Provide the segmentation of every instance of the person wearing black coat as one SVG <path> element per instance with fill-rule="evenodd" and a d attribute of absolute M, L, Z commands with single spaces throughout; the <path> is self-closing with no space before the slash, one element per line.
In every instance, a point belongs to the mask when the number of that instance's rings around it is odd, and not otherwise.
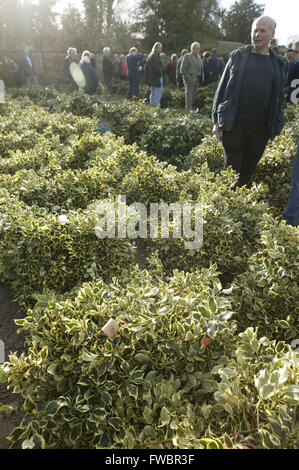
<path fill-rule="evenodd" d="M 205 51 L 203 54 L 203 60 L 202 60 L 204 72 L 204 81 L 202 85 L 204 87 L 211 83 L 212 81 L 212 71 L 210 67 L 210 63 L 211 55 L 209 51 Z"/>
<path fill-rule="evenodd" d="M 214 98 L 212 116 L 214 124 L 213 131 L 218 140 L 223 144 L 225 156 L 225 170 L 230 166 L 239 174 L 237 185 L 242 186 L 248 184 L 262 155 L 269 140 L 280 134 L 285 122 L 285 117 L 283 112 L 285 87 L 288 67 L 286 59 L 268 47 L 275 34 L 276 22 L 271 18 L 264 15 L 253 21 L 251 39 L 252 44 L 238 48 L 230 54 L 230 58 L 223 73 Z"/>
<path fill-rule="evenodd" d="M 86 82 L 86 84 L 84 88 L 84 92 L 90 95 L 91 95 L 95 94 L 99 83 L 99 80 L 96 72 L 90 61 L 91 53 L 88 51 L 84 51 L 81 59 L 79 65 L 84 75 Z"/>
<path fill-rule="evenodd" d="M 134 96 L 138 96 L 139 91 L 140 77 L 140 71 L 142 70 L 142 66 L 143 54 L 137 52 L 136 47 L 132 47 L 129 52 L 129 53 L 126 57 L 126 61 L 128 73 L 129 87 L 128 95 L 128 99 L 130 99 Z"/>
<path fill-rule="evenodd" d="M 162 94 L 163 84 L 163 78 L 164 70 L 160 55 L 162 51 L 162 45 L 160 42 L 156 42 L 153 47 L 152 50 L 147 59 L 145 69 L 145 79 L 146 83 L 150 86 L 151 91 L 150 96 L 150 104 L 155 107 L 159 105 Z"/>
<path fill-rule="evenodd" d="M 112 60 L 110 59 L 111 51 L 109 47 L 104 47 L 103 52 L 103 59 L 102 64 L 104 79 L 104 81 L 107 87 L 110 88 L 112 87 L 112 82 L 114 71 L 114 66 Z"/>

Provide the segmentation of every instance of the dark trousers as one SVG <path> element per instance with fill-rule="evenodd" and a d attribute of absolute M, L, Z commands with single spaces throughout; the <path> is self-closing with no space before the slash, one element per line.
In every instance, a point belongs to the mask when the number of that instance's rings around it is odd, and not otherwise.
<path fill-rule="evenodd" d="M 128 99 L 130 99 L 134 96 L 136 96 L 137 97 L 139 93 L 139 88 L 140 80 L 139 76 L 135 75 L 132 74 L 131 76 L 129 73 L 128 78 L 129 82 Z"/>
<path fill-rule="evenodd" d="M 237 185 L 240 187 L 247 184 L 252 176 L 269 140 L 269 136 L 267 128 L 267 120 L 257 120 L 253 119 L 237 118 L 236 122 L 231 130 L 232 131 L 223 131 L 222 135 L 222 139 L 225 155 L 225 170 L 229 165 L 240 174 Z"/>

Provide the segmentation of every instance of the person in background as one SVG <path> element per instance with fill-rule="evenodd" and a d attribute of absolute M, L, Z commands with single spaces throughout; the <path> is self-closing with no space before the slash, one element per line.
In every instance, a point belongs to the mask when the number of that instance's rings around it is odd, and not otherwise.
<path fill-rule="evenodd" d="M 161 52 L 160 57 L 162 63 L 163 71 L 162 79 L 163 83 L 163 87 L 166 87 L 168 84 L 167 68 L 167 60 L 166 56 L 164 52 Z"/>
<path fill-rule="evenodd" d="M 99 79 L 96 72 L 94 68 L 90 63 L 91 53 L 87 50 L 82 53 L 81 61 L 80 59 L 79 65 L 82 70 L 83 73 L 86 81 L 86 84 L 84 88 L 84 92 L 90 95 L 92 95 L 96 93 L 99 82 Z"/>
<path fill-rule="evenodd" d="M 118 54 L 116 52 L 113 56 L 113 76 L 115 80 L 120 80 L 121 68 L 121 61 Z"/>
<path fill-rule="evenodd" d="M 287 77 L 287 60 L 268 48 L 271 41 L 275 36 L 276 22 L 268 16 L 261 16 L 252 23 L 251 45 L 241 47 L 233 51 L 223 73 L 214 98 L 212 114 L 214 125 L 213 131 L 218 140 L 223 144 L 225 156 L 225 169 L 230 165 L 239 175 L 237 186 L 247 185 L 250 180 L 270 138 L 272 139 L 281 132 L 285 121 L 283 112 L 285 84 Z"/>
<path fill-rule="evenodd" d="M 288 203 L 283 213 L 283 217 L 285 218 L 287 224 L 292 226 L 297 227 L 299 223 L 299 140 L 298 138 L 297 147 L 297 151 L 294 159 L 291 178 L 291 185 L 289 199 Z"/>
<path fill-rule="evenodd" d="M 183 77 L 185 86 L 185 106 L 188 112 L 190 112 L 194 103 L 197 92 L 199 88 L 203 83 L 205 78 L 204 73 L 202 61 L 200 55 L 200 42 L 194 42 L 191 46 L 191 52 L 184 55 L 183 60 L 181 66 L 181 73 Z"/>
<path fill-rule="evenodd" d="M 71 85 L 71 86 L 74 91 L 78 90 L 78 87 L 75 81 L 74 81 L 70 72 L 70 67 L 71 63 L 78 63 L 78 59 L 77 52 L 76 48 L 72 47 L 70 47 L 67 52 L 62 69 L 64 74 L 69 78 Z"/>
<path fill-rule="evenodd" d="M 140 75 L 140 84 L 144 82 L 145 78 L 145 65 L 147 60 L 148 54 L 144 53 L 143 55 L 143 59 L 141 63 L 141 69 L 139 73 Z"/>
<path fill-rule="evenodd" d="M 217 52 L 215 48 L 211 50 L 211 57 L 209 65 L 212 73 L 211 74 L 211 81 L 213 82 L 217 82 L 219 78 L 220 72 L 221 63 L 219 58 L 218 58 L 216 54 Z"/>
<path fill-rule="evenodd" d="M 167 63 L 167 66 L 166 71 L 167 69 L 168 82 L 172 87 L 176 87 L 176 74 L 177 64 L 178 58 L 176 54 L 172 54 L 171 56 L 171 60 Z"/>
<path fill-rule="evenodd" d="M 95 54 L 91 52 L 90 59 L 90 63 L 93 68 L 96 69 L 96 61 Z"/>
<path fill-rule="evenodd" d="M 110 89 L 112 88 L 112 81 L 113 77 L 114 69 L 113 63 L 110 57 L 111 53 L 110 47 L 104 47 L 103 52 L 103 56 L 102 65 L 103 69 L 104 81 L 107 87 Z"/>
<path fill-rule="evenodd" d="M 35 66 L 34 62 L 32 58 L 29 49 L 25 50 L 25 51 L 20 63 L 20 72 L 22 77 L 22 81 L 25 86 L 37 85 L 38 83 L 36 75 Z"/>
<path fill-rule="evenodd" d="M 181 55 L 179 59 L 178 59 L 176 71 L 176 79 L 177 85 L 179 88 L 183 88 L 184 87 L 184 83 L 183 78 L 181 72 L 181 65 L 183 58 L 183 57 L 188 51 L 187 49 L 183 49 L 181 52 Z"/>
<path fill-rule="evenodd" d="M 288 62 L 289 67 L 288 69 L 290 72 L 290 70 L 295 62 L 297 57 L 297 52 L 296 50 L 292 48 L 288 48 L 285 53 L 285 56 Z"/>
<path fill-rule="evenodd" d="M 220 56 L 219 59 L 220 63 L 219 76 L 220 77 L 222 76 L 225 66 L 225 62 L 224 58 Z"/>
<path fill-rule="evenodd" d="M 156 42 L 153 46 L 152 50 L 148 56 L 145 67 L 145 81 L 150 87 L 150 102 L 151 106 L 156 107 L 160 104 L 162 94 L 163 86 L 163 76 L 164 70 L 162 62 L 160 56 L 163 47 L 161 42 Z"/>
<path fill-rule="evenodd" d="M 203 60 L 202 60 L 204 72 L 204 81 L 202 85 L 204 87 L 208 85 L 208 84 L 212 82 L 212 72 L 210 67 L 210 63 L 211 55 L 209 51 L 205 51 L 203 54 Z"/>
<path fill-rule="evenodd" d="M 8 56 L 4 56 L 3 59 L 3 63 L 5 68 L 7 72 L 7 81 L 6 86 L 9 87 L 16 87 L 21 86 L 21 80 L 19 72 L 19 69 L 16 63 L 12 58 Z"/>
<path fill-rule="evenodd" d="M 137 97 L 139 93 L 140 76 L 139 74 L 143 57 L 143 55 L 138 52 L 136 47 L 132 47 L 129 52 L 129 53 L 126 57 L 126 61 L 128 72 L 129 87 L 128 94 L 128 99 L 132 99 L 133 96 Z"/>
<path fill-rule="evenodd" d="M 127 80 L 128 78 L 128 72 L 126 60 L 124 54 L 122 54 L 120 55 L 121 67 L 121 71 L 120 76 L 121 80 Z"/>

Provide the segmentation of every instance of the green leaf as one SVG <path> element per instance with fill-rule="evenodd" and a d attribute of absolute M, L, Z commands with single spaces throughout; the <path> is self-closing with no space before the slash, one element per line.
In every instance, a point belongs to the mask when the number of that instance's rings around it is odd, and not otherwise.
<path fill-rule="evenodd" d="M 121 429 L 123 421 L 122 423 L 122 420 L 118 417 L 113 417 L 109 419 L 108 423 L 117 431 L 119 431 Z"/>
<path fill-rule="evenodd" d="M 101 398 L 104 403 L 108 405 L 111 405 L 112 403 L 112 399 L 111 395 L 107 392 L 106 391 L 102 391 L 101 394 Z"/>
<path fill-rule="evenodd" d="M 296 403 L 298 403 L 299 399 L 299 386 L 295 385 L 291 385 L 286 389 L 284 393 L 286 398 L 289 398 Z"/>
<path fill-rule="evenodd" d="M 144 353 L 137 353 L 135 356 L 135 358 L 138 362 L 143 363 L 148 363 L 150 359 L 148 355 Z"/>
<path fill-rule="evenodd" d="M 51 416 L 56 414 L 62 407 L 67 406 L 67 402 L 63 401 L 54 400 L 54 401 L 49 402 L 46 408 L 46 414 Z"/>
<path fill-rule="evenodd" d="M 146 407 L 143 413 L 143 416 L 146 422 L 146 423 L 150 424 L 154 423 L 153 422 L 152 410 L 148 407 Z"/>
<path fill-rule="evenodd" d="M 146 425 L 144 428 L 144 432 L 146 435 L 148 437 L 154 440 L 155 438 L 156 440 L 156 432 L 153 426 L 149 425 Z"/>
<path fill-rule="evenodd" d="M 207 332 L 207 334 L 211 337 L 215 337 L 217 333 L 218 329 L 218 325 L 217 321 L 213 320 L 211 320 L 208 325 Z"/>
<path fill-rule="evenodd" d="M 214 313 L 216 313 L 217 307 L 215 300 L 212 298 L 210 298 L 209 301 L 209 306 L 210 310 Z"/>
<path fill-rule="evenodd" d="M 73 425 L 71 432 L 71 438 L 73 441 L 77 441 L 80 437 L 82 433 L 82 423 L 77 423 Z"/>
<path fill-rule="evenodd" d="M 264 399 L 268 399 L 275 394 L 275 389 L 274 385 L 270 384 L 265 384 L 267 385 L 263 385 L 259 390 L 259 392 L 262 398 Z"/>
<path fill-rule="evenodd" d="M 22 442 L 22 449 L 33 449 L 35 446 L 34 441 L 30 439 L 27 439 Z"/>
<path fill-rule="evenodd" d="M 130 396 L 134 397 L 134 399 L 137 399 L 138 397 L 138 389 L 137 387 L 133 385 L 129 385 L 128 388 L 127 387 Z"/>
<path fill-rule="evenodd" d="M 168 411 L 164 406 L 161 411 L 160 417 L 162 426 L 169 424 L 171 417 L 168 413 Z"/>

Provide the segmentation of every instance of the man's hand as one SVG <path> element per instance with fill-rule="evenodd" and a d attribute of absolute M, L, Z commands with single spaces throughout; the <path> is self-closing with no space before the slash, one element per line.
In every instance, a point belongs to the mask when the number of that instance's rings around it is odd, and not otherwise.
<path fill-rule="evenodd" d="M 213 127 L 213 132 L 219 142 L 223 141 L 222 140 L 222 132 L 219 128 L 218 123 L 215 123 Z"/>

